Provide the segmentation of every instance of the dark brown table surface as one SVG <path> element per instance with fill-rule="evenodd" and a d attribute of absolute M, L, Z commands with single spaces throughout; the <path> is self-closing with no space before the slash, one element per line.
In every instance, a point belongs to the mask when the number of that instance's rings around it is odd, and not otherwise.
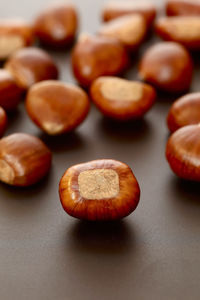
<path fill-rule="evenodd" d="M 165 119 L 172 100 L 165 96 L 159 96 L 157 103 L 143 121 L 125 125 L 116 124 L 106 120 L 93 108 L 85 122 L 73 133 L 66 137 L 51 138 L 44 135 L 31 122 L 25 114 L 23 104 L 11 119 L 7 134 L 15 132 L 27 132 L 41 137 L 54 152 L 53 168 L 48 178 L 36 186 L 26 189 L 17 189 L 0 184 L 0 300 L 7 300 L 119 300 L 166 300 L 200 300 L 200 189 L 198 184 L 186 183 L 176 178 L 169 168 L 165 158 L 165 146 L 168 135 Z M 70 165 L 99 158 L 113 158 L 125 162 L 131 166 L 139 181 L 141 188 L 141 201 L 135 213 L 122 221 L 110 224 L 98 224 L 82 222 L 68 216 L 61 207 L 58 194 L 58 184 L 61 176 Z M 0 0 L 0 17 L 22 16 L 29 20 L 49 1 L 31 0 Z M 81 27 L 83 31 L 95 32 L 100 23 L 99 17 L 100 9 L 103 3 L 101 0 L 76 0 L 81 16 Z M 74 82 L 70 69 L 69 51 L 52 52 L 61 70 L 61 79 L 68 82 Z M 196 61 L 197 69 L 193 84 L 192 91 L 200 90 L 200 61 L 197 54 Z M 130 79 L 137 79 L 137 67 L 138 57 L 136 57 L 131 68 L 125 75 Z M 153 42 L 148 41 L 144 48 Z"/>

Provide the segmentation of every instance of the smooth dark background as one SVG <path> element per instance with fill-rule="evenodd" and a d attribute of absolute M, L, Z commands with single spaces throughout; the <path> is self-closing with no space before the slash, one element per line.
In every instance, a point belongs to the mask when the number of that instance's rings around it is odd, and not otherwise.
<path fill-rule="evenodd" d="M 23 132 L 34 134 L 42 138 L 52 150 L 54 154 L 53 167 L 49 176 L 42 183 L 27 189 L 17 189 L 0 184 L 0 299 L 5 300 L 112 300 L 133 300 L 174 300 L 183 299 L 198 300 L 200 289 L 200 189 L 198 184 L 190 184 L 177 179 L 170 170 L 165 159 L 165 146 L 168 136 L 165 119 L 172 100 L 165 96 L 159 96 L 157 103 L 143 121 L 126 125 L 113 123 L 106 120 L 93 108 L 85 122 L 73 133 L 64 137 L 51 138 L 44 135 L 31 122 L 26 115 L 22 104 L 17 113 L 11 117 L 9 129 L 6 133 Z M 58 184 L 63 173 L 70 165 L 100 158 L 111 158 L 123 161 L 131 166 L 141 186 L 141 201 L 136 212 L 122 221 L 110 224 L 100 224 L 81 222 L 70 217 L 63 211 L 59 201 Z M 49 1 L 31 0 L 0 0 L 0 17 L 22 16 L 30 21 Z M 80 12 L 81 30 L 95 33 L 100 23 L 100 12 L 103 2 L 99 0 L 75 0 Z M 69 50 L 60 52 L 52 52 L 61 70 L 61 79 L 67 82 L 74 82 L 70 68 Z M 133 59 L 133 65 L 125 76 L 130 79 L 137 79 L 137 65 L 140 54 Z M 197 70 L 195 75 L 192 91 L 200 90 L 200 77 L 198 55 L 196 55 Z M 153 42 L 148 40 L 143 49 Z M 156 1 L 161 5 L 162 1 Z"/>

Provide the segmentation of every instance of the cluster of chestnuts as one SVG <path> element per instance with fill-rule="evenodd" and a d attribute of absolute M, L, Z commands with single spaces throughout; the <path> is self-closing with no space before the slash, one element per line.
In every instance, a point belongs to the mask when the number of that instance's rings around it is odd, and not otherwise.
<path fill-rule="evenodd" d="M 2 137 L 6 129 L 9 112 L 15 110 L 21 99 L 25 98 L 25 108 L 31 120 L 48 135 L 60 135 L 70 132 L 86 119 L 90 106 L 90 98 L 103 115 L 121 122 L 143 118 L 155 103 L 157 95 L 156 90 L 174 94 L 187 93 L 191 85 L 193 74 L 193 60 L 190 51 L 200 50 L 200 0 L 168 0 L 166 4 L 166 16 L 156 19 L 157 13 L 156 7 L 148 1 L 137 2 L 131 1 L 115 1 L 105 4 L 102 13 L 103 24 L 95 34 L 80 33 L 71 54 L 71 64 L 74 75 L 81 87 L 59 81 L 59 71 L 53 59 L 46 51 L 34 46 L 35 42 L 49 47 L 58 49 L 67 47 L 74 42 L 78 29 L 78 15 L 76 7 L 72 3 L 66 2 L 52 5 L 39 14 L 32 25 L 20 19 L 0 20 L 0 60 L 5 61 L 4 67 L 0 71 L 0 134 Z M 91 220 L 113 220 L 122 218 L 128 215 L 137 207 L 140 196 L 140 187 L 131 169 L 124 163 L 109 159 L 93 161 L 73 166 L 66 171 L 60 182 L 59 190 L 61 202 L 67 213 L 77 218 Z M 200 92 L 187 94 L 175 101 L 172 105 L 167 118 L 167 125 L 172 134 L 167 143 L 166 156 L 171 168 L 178 176 L 187 180 L 200 181 Z M 0 139 L 0 180 L 6 184 L 23 187 L 34 184 L 43 178 L 50 170 L 52 157 L 51 152 L 39 138 L 23 133 L 17 133 Z M 164 41 L 155 44 L 146 50 L 139 64 L 138 72 L 140 81 L 133 81 L 118 77 L 131 65 L 131 58 L 153 29 Z"/>

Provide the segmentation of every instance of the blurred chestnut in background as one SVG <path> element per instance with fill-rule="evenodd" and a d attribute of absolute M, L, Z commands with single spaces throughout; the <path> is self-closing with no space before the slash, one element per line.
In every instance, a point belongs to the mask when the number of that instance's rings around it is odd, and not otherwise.
<path fill-rule="evenodd" d="M 6 113 L 2 107 L 0 107 L 0 138 L 2 137 L 7 127 L 7 117 Z"/>
<path fill-rule="evenodd" d="M 30 46 L 34 41 L 34 36 L 33 31 L 31 26 L 23 20 L 19 19 L 3 19 L 1 20 L 0 21 L 0 60 L 2 60 L 6 59 L 11 55 L 17 50 L 24 47 Z"/>
<path fill-rule="evenodd" d="M 177 43 L 173 42 L 162 42 L 154 45 L 147 49 L 140 63 L 139 70 L 139 74 L 140 78 L 152 84 L 157 88 L 164 91 L 171 93 L 178 93 L 186 91 L 190 88 L 193 72 L 193 63 L 190 55 L 188 51 L 181 45 Z"/>
<path fill-rule="evenodd" d="M 82 34 L 79 39 L 73 50 L 72 55 L 72 66 L 74 74 L 76 78 L 82 86 L 87 87 L 91 84 L 93 80 L 94 80 L 100 76 L 107 75 L 116 75 L 122 73 L 126 68 L 128 64 L 129 58 L 124 46 L 120 43 L 117 39 L 108 37 L 100 36 L 94 36 L 86 34 Z"/>
<path fill-rule="evenodd" d="M 29 115 L 33 122 L 49 135 L 56 135 L 65 133 L 70 131 L 74 129 L 83 122 L 87 115 L 89 110 L 89 100 L 87 94 L 79 87 L 61 82 L 49 80 L 38 83 L 32 86 L 27 95 L 26 102 L 26 108 Z"/>
<path fill-rule="evenodd" d="M 119 161 L 108 159 L 101 159 L 73 166 L 66 171 L 60 182 L 59 190 L 61 203 L 65 211 L 70 215 L 76 218 L 93 221 L 110 221 L 120 219 L 125 217 L 132 213 L 136 208 L 139 202 L 140 194 L 140 188 L 138 182 L 129 166 Z"/>
<path fill-rule="evenodd" d="M 22 98 L 23 93 L 23 89 L 18 86 L 15 81 L 13 76 L 8 71 L 4 69 L 0 69 L 0 106 L 4 108 L 7 111 L 14 110 L 17 106 Z"/>
<path fill-rule="evenodd" d="M 142 118 L 147 111 L 151 108 L 155 101 L 156 95 L 155 89 L 148 85 L 140 82 L 127 80 L 115 77 L 100 77 L 92 83 L 90 91 L 91 98 L 98 108 L 104 115 L 114 119 L 121 120 L 126 120 L 137 119 Z"/>
<path fill-rule="evenodd" d="M 171 108 L 168 115 L 167 120 L 168 127 L 171 132 L 175 131 L 181 127 L 188 125 L 196 124 L 200 124 L 200 93 L 198 92 L 196 93 L 191 93 L 184 96 L 180 98 L 172 104 Z"/>
<path fill-rule="evenodd" d="M 200 1 L 198 0 L 168 0 L 166 4 L 166 12 L 168 16 L 191 15 L 200 15 Z"/>
<path fill-rule="evenodd" d="M 5 67 L 14 77 L 16 81 L 19 86 L 26 90 L 31 87 L 34 83 L 45 80 L 52 79 L 58 79 L 58 70 L 56 65 L 51 56 L 45 51 L 41 49 L 33 47 L 30 47 L 19 50 L 12 55 L 5 65 Z"/>
<path fill-rule="evenodd" d="M 15 133 L 4 138 L 0 140 L 0 180 L 5 183 L 15 186 L 29 186 L 41 180 L 50 170 L 52 157 L 51 153 L 44 143 L 38 138 L 34 136 L 28 134 L 22 133 Z"/>
<path fill-rule="evenodd" d="M 170 166 L 174 173 L 178 176 L 184 179 L 189 180 L 196 181 L 200 182 L 200 124 L 196 125 L 191 125 L 183 127 L 179 129 L 169 138 L 166 149 L 166 156 Z"/>
<path fill-rule="evenodd" d="M 177 17 L 165 17 L 161 18 L 156 22 L 155 26 L 156 32 L 159 36 L 165 40 L 170 41 L 174 41 L 179 43 L 183 45 L 187 48 L 191 50 L 200 50 L 200 17 L 198 16 L 179 16 Z"/>
<path fill-rule="evenodd" d="M 34 30 L 36 35 L 40 41 L 42 43 L 48 46 L 55 47 L 65 47 L 71 44 L 75 38 L 78 27 L 78 17 L 77 12 L 75 7 L 71 2 L 62 2 L 54 3 L 45 9 L 39 14 L 34 23 Z"/>
<path fill-rule="evenodd" d="M 104 21 L 109 21 L 124 15 L 139 13 L 143 16 L 146 22 L 148 28 L 151 26 L 156 16 L 156 8 L 153 2 L 143 0 L 139 1 L 132 0 L 128 1 L 124 0 L 126 1 L 111 1 L 104 5 L 102 16 L 102 17 Z"/>
<path fill-rule="evenodd" d="M 129 15 L 120 17 L 109 22 L 101 26 L 100 30 L 98 32 L 99 35 L 104 36 L 116 38 L 129 50 L 131 51 L 136 50 L 141 44 L 143 42 L 147 32 L 147 29 L 145 20 L 142 15 L 138 14 L 133 14 L 135 15 Z"/>

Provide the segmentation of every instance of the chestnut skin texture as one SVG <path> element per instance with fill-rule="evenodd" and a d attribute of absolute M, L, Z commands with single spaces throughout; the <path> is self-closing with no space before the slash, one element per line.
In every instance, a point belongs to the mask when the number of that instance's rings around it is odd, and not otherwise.
<path fill-rule="evenodd" d="M 193 64 L 192 59 L 188 51 L 181 45 L 177 43 L 173 42 L 162 42 L 156 44 L 152 46 L 145 52 L 143 57 L 141 60 L 139 68 L 139 75 L 141 79 L 146 81 L 153 85 L 160 90 L 165 91 L 169 93 L 180 93 L 186 91 L 190 88 L 191 83 L 193 74 Z"/>
<path fill-rule="evenodd" d="M 129 59 L 127 52 L 124 47 L 117 39 L 108 37 L 98 36 L 93 36 L 86 34 L 82 34 L 73 50 L 72 55 L 72 66 L 75 77 L 82 86 L 87 87 L 97 78 L 100 76 L 109 75 L 117 75 L 121 73 L 125 70 L 128 65 Z"/>
<path fill-rule="evenodd" d="M 19 19 L 4 19 L 0 20 L 0 60 L 2 60 L 6 59 L 11 55 L 18 49 L 32 45 L 34 41 L 34 36 L 32 27 L 27 23 L 23 20 Z"/>
<path fill-rule="evenodd" d="M 38 83 L 32 86 L 28 92 L 26 99 L 26 109 L 30 117 L 35 124 L 41 129 L 45 132 L 50 135 L 57 135 L 65 133 L 71 131 L 81 124 L 86 117 L 88 113 L 90 105 L 88 97 L 84 90 L 76 86 L 57 81 L 50 80 Z"/>
<path fill-rule="evenodd" d="M 0 69 L 0 106 L 4 108 L 6 111 L 10 111 L 15 109 L 18 105 L 23 95 L 23 89 L 18 86 L 15 81 L 13 76 L 8 71 L 4 69 Z"/>
<path fill-rule="evenodd" d="M 0 138 L 2 137 L 5 132 L 5 131 L 7 127 L 7 117 L 6 113 L 2 107 L 0 107 Z"/>
<path fill-rule="evenodd" d="M 30 88 L 33 84 L 43 80 L 56 79 L 58 78 L 58 71 L 57 67 L 55 63 L 49 54 L 45 51 L 41 49 L 33 47 L 28 48 L 20 49 L 12 55 L 5 65 L 5 67 L 13 76 L 20 87 L 26 90 Z"/>
<path fill-rule="evenodd" d="M 121 1 L 111 1 L 106 4 L 105 5 L 103 9 L 102 18 L 105 22 L 112 20 L 124 15 L 137 14 L 141 14 L 144 18 L 146 22 L 148 28 L 151 27 L 151 26 L 155 19 L 156 15 L 156 8 L 154 4 L 148 1 L 144 1 L 136 2 L 134 0 L 128 1 L 123 1 L 119 0 Z"/>
<path fill-rule="evenodd" d="M 108 221 L 117 220 L 125 217 L 132 213 L 136 208 L 139 202 L 140 194 L 140 187 L 130 167 L 123 163 L 115 160 L 107 159 L 101 159 L 73 166 L 67 170 L 60 181 L 59 190 L 60 198 L 63 208 L 69 215 L 80 219 L 94 221 Z M 111 171 L 117 174 L 119 182 L 119 189 L 117 194 L 111 198 L 107 197 L 95 199 L 89 199 L 82 196 L 80 191 L 79 178 L 85 172 L 91 171 L 94 172 L 105 172 L 105 170 Z M 97 181 L 96 183 L 93 176 L 88 181 L 88 185 L 90 185 L 90 180 L 94 181 L 99 188 L 99 193 L 103 192 L 100 188 L 102 182 L 107 183 L 108 178 L 105 173 L 99 179 L 97 175 Z M 94 189 L 91 186 L 91 191 Z"/>
<path fill-rule="evenodd" d="M 191 93 L 184 96 L 175 101 L 172 105 L 170 110 L 168 114 L 167 121 L 168 127 L 171 132 L 173 132 L 180 128 L 184 126 L 195 124 L 199 124 L 200 122 L 200 93 L 198 92 L 196 93 Z"/>
<path fill-rule="evenodd" d="M 67 3 L 63 1 L 63 2 L 53 4 L 48 7 L 39 14 L 35 21 L 34 26 L 35 35 L 38 37 L 41 43 L 54 48 L 61 47 L 65 47 L 70 45 L 73 41 L 75 37 L 78 27 L 78 17 L 75 6 L 71 3 Z"/>
<path fill-rule="evenodd" d="M 23 187 L 32 185 L 36 183 L 42 179 L 49 172 L 51 165 L 52 156 L 50 150 L 46 146 L 39 138 L 23 133 L 15 133 L 4 138 L 0 140 L 0 180 L 5 183 L 10 185 Z"/>
<path fill-rule="evenodd" d="M 200 124 L 196 125 L 190 125 L 183 127 L 179 129 L 169 138 L 166 149 L 166 156 L 170 166 L 174 173 L 178 176 L 184 179 L 194 181 L 200 181 Z"/>
<path fill-rule="evenodd" d="M 156 98 L 156 92 L 154 88 L 147 84 L 135 81 L 131 81 L 115 77 L 100 77 L 92 83 L 90 90 L 90 95 L 92 100 L 100 111 L 106 116 L 114 119 L 124 121 L 141 118 L 150 110 L 154 103 Z"/>
<path fill-rule="evenodd" d="M 145 20 L 143 16 L 139 14 L 135 14 L 133 15 L 127 15 L 120 17 L 102 25 L 98 32 L 98 35 L 109 37 L 117 38 L 124 45 L 128 51 L 133 51 L 137 50 L 144 40 L 146 36 L 147 30 L 147 28 Z"/>
<path fill-rule="evenodd" d="M 199 16 L 177 16 L 173 17 L 165 17 L 161 18 L 156 22 L 155 27 L 156 33 L 163 39 L 167 41 L 173 41 L 181 44 L 190 50 L 200 50 L 200 20 Z"/>
<path fill-rule="evenodd" d="M 169 16 L 181 16 L 196 15 L 200 15 L 200 1 L 198 0 L 168 0 L 166 4 L 166 14 Z"/>

